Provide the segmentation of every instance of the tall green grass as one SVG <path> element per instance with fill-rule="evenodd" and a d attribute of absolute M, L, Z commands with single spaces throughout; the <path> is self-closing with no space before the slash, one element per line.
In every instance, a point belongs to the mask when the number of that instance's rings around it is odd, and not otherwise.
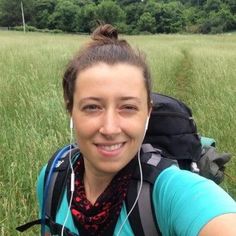
<path fill-rule="evenodd" d="M 14 229 L 17 225 L 37 217 L 37 207 L 35 191 L 36 179 L 41 167 L 45 164 L 52 153 L 60 146 L 69 142 L 68 121 L 63 104 L 61 82 L 63 70 L 68 60 L 88 37 L 71 35 L 56 35 L 33 33 L 24 34 L 17 32 L 0 32 L 0 122 L 1 126 L 0 139 L 0 196 L 1 200 L 0 215 L 0 235 L 18 235 Z M 205 36 L 189 35 L 158 35 L 154 36 L 126 36 L 129 42 L 145 51 L 151 68 L 154 90 L 167 94 L 178 97 L 191 106 L 201 134 L 215 138 L 220 151 L 228 151 L 235 154 L 236 112 L 235 106 L 236 102 L 236 35 Z M 227 176 L 222 186 L 236 199 L 236 183 Z M 235 155 L 227 169 L 227 175 L 235 176 L 236 171 L 236 159 Z M 26 235 L 34 235 L 38 233 L 37 229 L 27 231 Z"/>

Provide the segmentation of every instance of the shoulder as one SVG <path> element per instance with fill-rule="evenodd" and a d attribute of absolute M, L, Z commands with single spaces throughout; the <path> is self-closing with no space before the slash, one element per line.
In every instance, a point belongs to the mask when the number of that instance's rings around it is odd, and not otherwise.
<path fill-rule="evenodd" d="M 46 169 L 47 165 L 43 166 L 43 167 L 40 172 L 37 179 L 37 193 L 40 194 L 38 193 L 42 194 L 44 185 L 44 181 Z"/>
<path fill-rule="evenodd" d="M 178 235 L 186 235 L 190 236 L 198 234 L 202 227 L 215 217 L 227 213 L 236 212 L 236 203 L 226 192 L 212 181 L 211 181 L 191 172 L 178 169 L 177 167 L 171 166 L 163 171 L 156 180 L 153 191 L 153 200 L 159 226 L 160 226 L 161 230 L 168 231 L 163 234 L 166 235 L 172 235 L 173 232 Z"/>
<path fill-rule="evenodd" d="M 58 205 L 58 209 L 56 217 L 56 223 L 63 225 L 67 216 L 67 213 L 69 208 L 69 204 L 67 198 L 67 191 L 65 188 L 63 191 L 62 199 L 59 206 Z M 39 176 L 38 175 L 37 188 L 37 193 L 39 208 L 39 213 L 41 219 L 42 204 L 43 202 L 44 181 L 47 167 L 47 165 L 46 164 L 41 170 Z M 71 214 L 69 214 L 65 226 L 72 232 L 76 234 L 78 234 L 78 231 L 75 225 L 74 224 L 73 219 Z"/>
<path fill-rule="evenodd" d="M 194 199 L 197 200 L 203 196 L 207 199 L 212 197 L 212 195 L 221 197 L 221 200 L 225 199 L 229 203 L 235 205 L 235 201 L 218 185 L 212 181 L 192 172 L 184 170 L 180 170 L 177 166 L 171 166 L 163 171 L 156 180 L 154 187 L 154 192 L 158 192 L 158 194 L 163 194 L 168 193 L 172 197 L 177 194 L 179 194 L 178 198 L 187 196 L 189 197 L 196 193 L 196 195 L 194 195 Z"/>
<path fill-rule="evenodd" d="M 45 165 L 41 170 L 38 176 L 37 183 L 37 196 L 39 204 L 40 209 L 41 209 L 43 198 L 44 181 L 45 174 L 47 165 Z"/>

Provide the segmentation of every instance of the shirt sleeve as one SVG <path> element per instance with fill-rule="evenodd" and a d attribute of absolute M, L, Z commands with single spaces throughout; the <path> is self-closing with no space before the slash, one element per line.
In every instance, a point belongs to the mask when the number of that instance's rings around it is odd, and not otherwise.
<path fill-rule="evenodd" d="M 157 179 L 154 186 L 153 193 L 153 201 L 159 227 L 164 236 L 197 236 L 204 225 L 217 216 L 228 213 L 236 213 L 236 203 L 224 190 L 213 182 L 198 175 L 187 171 L 181 170 L 174 166 L 172 166 L 163 171 Z"/>

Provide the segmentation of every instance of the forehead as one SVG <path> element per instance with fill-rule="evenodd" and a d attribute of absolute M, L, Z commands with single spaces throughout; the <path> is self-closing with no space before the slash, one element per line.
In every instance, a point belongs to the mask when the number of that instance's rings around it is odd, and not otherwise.
<path fill-rule="evenodd" d="M 109 65 L 104 63 L 100 63 L 92 66 L 80 72 L 77 76 L 75 86 L 75 95 L 80 97 L 89 96 L 109 95 L 118 96 L 134 96 L 139 97 L 146 96 L 146 91 L 142 68 L 124 63 Z"/>

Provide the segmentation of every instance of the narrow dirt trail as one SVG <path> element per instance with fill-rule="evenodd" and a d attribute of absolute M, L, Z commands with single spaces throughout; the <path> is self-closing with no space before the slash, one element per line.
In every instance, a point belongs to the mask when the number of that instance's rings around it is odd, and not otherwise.
<path fill-rule="evenodd" d="M 183 58 L 179 66 L 179 70 L 176 73 L 175 81 L 176 83 L 176 93 L 177 97 L 181 99 L 181 100 L 188 101 L 188 97 L 191 95 L 192 91 L 192 81 L 191 76 L 192 62 L 191 58 L 187 49 L 182 49 Z"/>

